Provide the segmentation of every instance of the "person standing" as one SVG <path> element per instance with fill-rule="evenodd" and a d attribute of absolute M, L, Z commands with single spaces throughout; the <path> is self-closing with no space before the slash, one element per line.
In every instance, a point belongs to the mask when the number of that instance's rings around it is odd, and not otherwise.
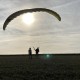
<path fill-rule="evenodd" d="M 39 47 L 36 48 L 36 49 L 33 47 L 37 56 L 39 53 Z"/>
<path fill-rule="evenodd" d="M 28 51 L 29 57 L 31 60 L 32 58 L 32 51 L 30 47 Z"/>

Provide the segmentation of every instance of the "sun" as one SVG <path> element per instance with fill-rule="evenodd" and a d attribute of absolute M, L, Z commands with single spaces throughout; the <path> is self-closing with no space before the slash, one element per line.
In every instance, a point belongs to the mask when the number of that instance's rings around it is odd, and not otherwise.
<path fill-rule="evenodd" d="M 34 16 L 32 13 L 27 13 L 22 15 L 22 20 L 25 24 L 30 25 L 35 21 Z"/>

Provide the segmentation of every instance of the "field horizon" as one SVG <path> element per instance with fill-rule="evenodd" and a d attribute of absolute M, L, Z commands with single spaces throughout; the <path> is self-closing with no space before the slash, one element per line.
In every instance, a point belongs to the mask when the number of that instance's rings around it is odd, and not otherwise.
<path fill-rule="evenodd" d="M 67 55 L 63 54 L 62 55 L 60 54 L 39 54 L 39 56 L 36 56 L 34 53 L 32 56 L 32 60 L 31 57 L 30 59 L 28 55 L 3 55 L 5 56 L 1 55 L 0 56 L 0 80 L 15 80 L 13 79 L 20 80 L 54 80 L 52 79 L 57 80 L 79 80 L 80 78 L 80 54 L 65 54 Z"/>

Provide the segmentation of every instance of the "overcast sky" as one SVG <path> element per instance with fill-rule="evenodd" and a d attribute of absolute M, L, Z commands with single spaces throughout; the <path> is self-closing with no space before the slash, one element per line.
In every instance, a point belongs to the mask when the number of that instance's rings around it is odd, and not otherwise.
<path fill-rule="evenodd" d="M 40 53 L 55 53 L 53 54 L 62 53 L 80 53 L 80 0 L 0 0 L 0 54 L 27 54 L 27 51 L 29 47 L 33 47 L 32 48 L 34 54 L 33 45 L 36 49 L 36 47 L 40 47 Z M 22 22 L 22 16 L 20 16 L 16 18 L 8 24 L 6 32 L 2 30 L 4 21 L 5 21 L 8 16 L 14 12 L 24 9 L 29 9 L 31 8 L 47 8 L 55 11 L 60 15 L 62 19 L 60 23 L 55 17 L 54 17 L 49 14 L 40 12 L 41 13 L 33 13 L 35 18 L 35 22 L 31 25 L 30 26 L 26 25 Z"/>

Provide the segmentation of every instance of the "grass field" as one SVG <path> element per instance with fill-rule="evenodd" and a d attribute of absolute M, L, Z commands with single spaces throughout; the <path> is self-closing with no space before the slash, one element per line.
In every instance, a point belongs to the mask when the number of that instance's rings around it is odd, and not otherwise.
<path fill-rule="evenodd" d="M 38 57 L 34 55 L 33 55 L 31 60 L 28 55 L 19 55 L 9 56 L 11 55 L 0 56 L 0 80 L 80 80 L 80 56 L 78 53 L 77 55 L 73 54 L 67 55 L 69 54 L 60 54 L 62 55 L 57 54 L 59 55 L 55 54 L 57 55 L 53 54 L 48 55 L 46 54 L 40 54 Z"/>

